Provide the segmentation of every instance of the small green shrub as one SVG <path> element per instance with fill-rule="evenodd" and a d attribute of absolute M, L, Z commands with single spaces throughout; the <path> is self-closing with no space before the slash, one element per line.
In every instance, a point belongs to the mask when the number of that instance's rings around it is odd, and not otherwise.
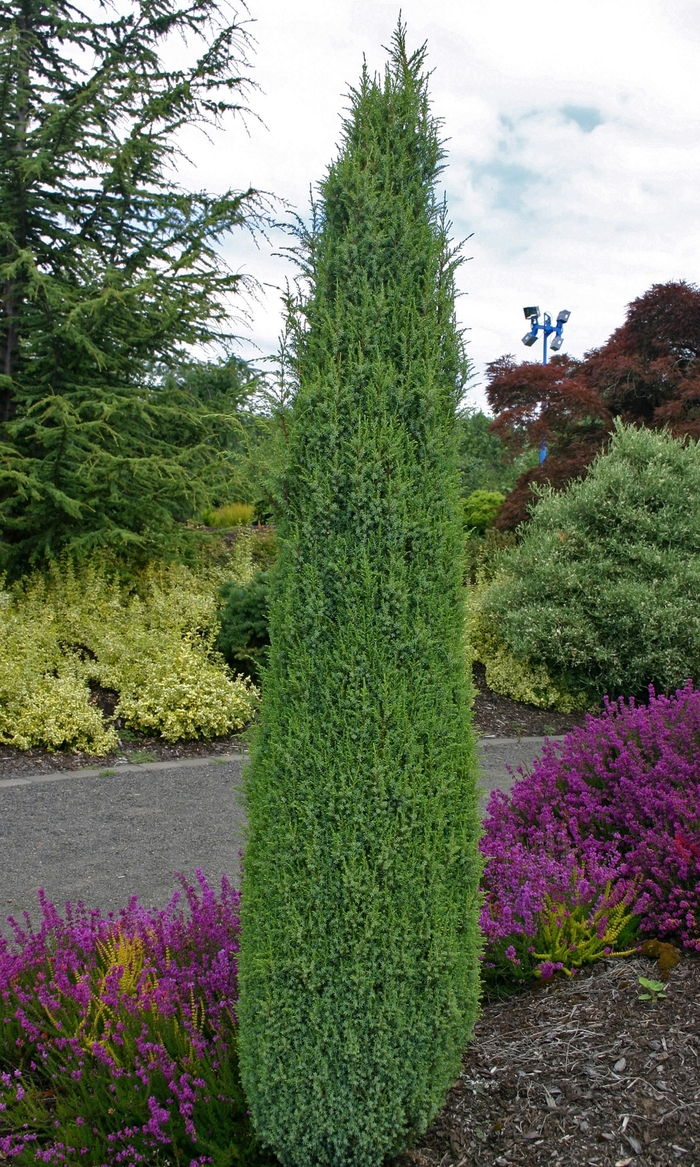
<path fill-rule="evenodd" d="M 617 425 L 608 453 L 599 456 L 585 479 L 571 484 L 563 494 L 544 490 L 518 546 L 502 558 L 495 575 L 479 602 L 479 621 L 516 659 L 545 669 L 555 687 L 586 701 L 607 694 L 643 695 L 650 683 L 665 692 L 700 674 L 700 443 L 675 440 L 669 434 Z"/>
<path fill-rule="evenodd" d="M 253 505 L 246 503 L 232 503 L 220 507 L 216 509 L 203 512 L 202 517 L 206 525 L 214 527 L 231 528 L 241 525 L 248 525 L 253 522 L 255 510 Z"/>
<path fill-rule="evenodd" d="M 477 532 L 483 535 L 492 524 L 497 516 L 505 500 L 505 495 L 498 491 L 491 491 L 478 489 L 472 492 L 463 502 L 464 523 L 466 528 Z"/>
<path fill-rule="evenodd" d="M 105 754 L 117 746 L 118 740 L 114 729 L 105 725 L 100 711 L 91 701 L 89 665 L 78 650 L 66 651 L 62 642 L 61 627 L 39 576 L 34 578 L 23 588 L 0 594 L 0 742 L 23 749 L 42 745 L 54 750 L 64 747 Z"/>
<path fill-rule="evenodd" d="M 261 665 L 265 663 L 269 644 L 269 581 L 267 572 L 259 571 L 247 584 L 241 585 L 229 580 L 222 586 L 220 594 L 223 604 L 220 616 L 220 627 L 216 646 L 232 668 L 241 668 L 253 678 L 259 677 Z"/>

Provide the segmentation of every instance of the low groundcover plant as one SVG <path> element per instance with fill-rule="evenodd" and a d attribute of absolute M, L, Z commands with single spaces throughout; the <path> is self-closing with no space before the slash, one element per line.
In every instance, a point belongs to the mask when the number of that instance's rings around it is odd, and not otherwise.
<path fill-rule="evenodd" d="M 700 692 L 689 682 L 672 696 L 658 696 L 650 688 L 648 705 L 606 700 L 603 716 L 588 716 L 585 727 L 572 731 L 561 745 L 547 742 L 531 774 L 523 775 L 508 795 L 498 790 L 491 795 L 481 846 L 486 862 L 481 926 L 488 944 L 484 962 L 487 978 L 524 980 L 533 974 L 547 977 L 560 968 L 567 972 L 604 954 L 619 953 L 639 935 L 673 939 L 690 952 L 700 952 Z"/>
<path fill-rule="evenodd" d="M 40 894 L 42 920 L 37 930 L 14 923 L 14 944 L 0 934 L 0 1156 L 18 1163 L 138 1164 L 143 1163 L 242 1165 L 263 1162 L 250 1123 L 238 1076 L 236 1024 L 239 895 L 224 877 L 218 897 L 198 870 L 199 891 L 180 877 L 190 913 L 181 910 L 179 891 L 163 911 L 145 910 L 134 897 L 117 916 L 67 906 L 64 917 Z"/>

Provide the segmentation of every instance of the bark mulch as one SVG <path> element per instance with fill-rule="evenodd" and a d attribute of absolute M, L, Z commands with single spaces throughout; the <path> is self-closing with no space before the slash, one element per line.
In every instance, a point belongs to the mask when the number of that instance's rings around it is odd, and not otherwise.
<path fill-rule="evenodd" d="M 659 1167 L 670 1164 L 700 1167 L 700 960 L 685 957 L 670 971 L 665 1000 L 640 1001 L 639 976 L 656 979 L 660 970 L 647 958 L 602 961 L 571 979 L 554 980 L 547 985 L 498 1002 L 485 1003 L 463 1063 L 462 1073 L 437 1120 L 414 1148 L 393 1160 L 392 1167 L 453 1167 L 560 1164 L 570 1167 Z"/>
<path fill-rule="evenodd" d="M 482 736 L 508 737 L 535 736 L 555 736 L 565 734 L 575 727 L 585 723 L 585 713 L 565 714 L 517 702 L 492 692 L 486 684 L 484 666 L 477 663 L 474 667 L 475 698 L 473 712 L 475 729 Z"/>

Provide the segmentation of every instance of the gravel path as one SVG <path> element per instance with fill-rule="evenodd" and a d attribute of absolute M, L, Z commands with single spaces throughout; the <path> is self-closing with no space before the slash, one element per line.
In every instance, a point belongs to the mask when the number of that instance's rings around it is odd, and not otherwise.
<path fill-rule="evenodd" d="M 543 744 L 548 739 L 542 736 L 532 737 L 511 738 L 497 737 L 480 739 L 479 744 L 480 779 L 479 784 L 483 792 L 481 805 L 484 806 L 489 794 L 495 789 L 509 790 L 518 775 L 518 770 L 521 766 L 525 772 L 530 770 L 536 758 L 541 754 Z M 564 740 L 559 737 L 553 737 L 549 740 L 557 741 Z"/>
<path fill-rule="evenodd" d="M 120 908 L 132 894 L 148 905 L 164 906 L 175 888 L 173 873 L 177 870 L 192 880 L 199 865 L 215 886 L 224 873 L 235 879 L 238 868 L 238 852 L 244 840 L 244 814 L 241 795 L 241 754 L 207 759 L 193 758 L 136 765 L 30 774 L 25 771 L 0 779 L 0 919 L 29 909 L 36 920 L 36 889 L 43 888 L 48 898 L 60 905 L 69 900 L 107 911 Z M 496 787 L 506 789 L 513 783 L 506 767 L 530 766 L 541 749 L 544 737 L 516 739 L 486 738 L 480 742 L 481 782 L 484 807 L 487 794 Z"/>
<path fill-rule="evenodd" d="M 160 763 L 102 771 L 88 770 L 0 781 L 0 919 L 28 908 L 36 920 L 36 891 L 41 887 L 60 906 L 67 900 L 106 910 L 118 909 L 134 893 L 147 905 L 164 906 L 176 888 L 172 873 L 178 871 L 191 879 L 199 865 L 215 886 L 224 872 L 233 878 L 238 868 L 238 851 L 243 841 L 244 817 L 240 796 L 241 756 L 204 763 L 195 759 L 175 765 Z"/>

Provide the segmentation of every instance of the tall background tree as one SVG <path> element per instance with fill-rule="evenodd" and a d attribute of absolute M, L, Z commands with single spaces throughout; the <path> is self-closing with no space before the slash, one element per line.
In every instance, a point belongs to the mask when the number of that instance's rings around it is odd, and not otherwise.
<path fill-rule="evenodd" d="M 511 529 L 528 518 L 528 507 L 534 500 L 530 485 L 548 483 L 557 489 L 584 475 L 597 454 L 609 443 L 615 417 L 628 424 L 659 429 L 667 426 L 674 436 L 700 437 L 700 288 L 682 280 L 655 285 L 629 305 L 626 320 L 601 348 L 587 353 L 582 361 L 556 356 L 547 367 L 531 362 L 516 363 L 512 357 L 504 357 L 489 366 L 488 400 L 495 417 L 491 430 L 515 456 L 528 446 L 537 449 L 542 441 L 548 445 L 545 463 L 531 468 L 521 475 L 495 523 L 503 529 Z"/>
<path fill-rule="evenodd" d="M 477 953 L 478 824 L 469 686 L 465 658 L 456 410 L 467 371 L 454 311 L 455 255 L 436 187 L 442 156 L 438 125 L 430 112 L 423 49 L 408 57 L 403 28 L 398 27 L 384 80 L 363 75 L 344 126 L 342 149 L 323 182 L 313 228 L 300 247 L 310 289 L 297 305 L 295 363 L 299 385 L 293 409 L 280 553 L 271 606 L 271 644 L 262 725 L 248 776 L 249 837 L 245 855 L 239 1015 L 241 1071 L 256 1127 L 285 1164 L 377 1165 L 430 1122 L 456 1075 L 476 1011 L 478 988 Z"/>
<path fill-rule="evenodd" d="M 179 523 L 205 501 L 222 445 L 216 435 L 232 424 L 229 416 L 168 371 L 191 360 L 192 347 L 230 338 L 230 294 L 239 290 L 241 278 L 226 267 L 218 245 L 227 232 L 252 220 L 261 208 L 254 190 L 216 195 L 182 190 L 174 180 L 178 132 L 183 126 L 220 124 L 229 115 L 244 112 L 249 89 L 246 24 L 217 0 L 134 0 L 110 12 L 105 6 L 92 15 L 63 0 L 0 0 L 0 514 L 3 560 L 16 571 L 47 560 L 65 546 L 163 549 Z M 187 64 L 172 69 L 163 62 L 169 40 L 180 37 L 187 43 Z"/>

